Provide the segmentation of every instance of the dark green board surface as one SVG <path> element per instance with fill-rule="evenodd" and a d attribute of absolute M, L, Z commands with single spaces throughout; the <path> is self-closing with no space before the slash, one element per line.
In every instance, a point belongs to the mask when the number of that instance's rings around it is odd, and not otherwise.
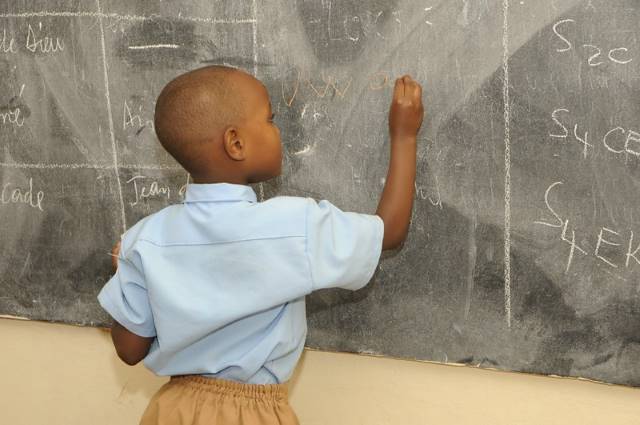
<path fill-rule="evenodd" d="M 152 126 L 154 100 L 165 83 L 180 73 L 208 63 L 226 63 L 256 74 L 269 88 L 285 146 L 284 176 L 255 188 L 262 198 L 282 194 L 328 199 L 345 210 L 373 213 L 385 178 L 388 150 L 386 117 L 394 77 L 407 71 L 424 84 L 427 115 L 420 137 L 415 209 L 409 238 L 402 251 L 385 255 L 370 285 L 354 293 L 340 290 L 320 292 L 308 297 L 309 347 L 483 366 L 508 370 L 584 377 L 615 383 L 640 386 L 640 222 L 637 212 L 640 183 L 640 3 L 634 0 L 432 1 L 279 0 L 269 1 L 12 1 L 0 1 L 0 274 L 0 315 L 95 326 L 109 322 L 94 297 L 109 277 L 109 247 L 122 231 L 150 212 L 179 201 L 188 176 L 157 145 Z"/>

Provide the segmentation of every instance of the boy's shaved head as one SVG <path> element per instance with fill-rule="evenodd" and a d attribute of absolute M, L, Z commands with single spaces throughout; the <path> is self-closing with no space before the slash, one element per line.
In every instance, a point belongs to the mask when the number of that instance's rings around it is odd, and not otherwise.
<path fill-rule="evenodd" d="M 161 144 L 186 170 L 193 174 L 203 172 L 207 167 L 211 167 L 211 158 L 203 154 L 211 149 L 205 145 L 219 140 L 226 127 L 241 124 L 245 118 L 245 105 L 247 87 L 259 82 L 249 75 L 236 69 L 222 66 L 210 66 L 189 72 L 178 77 L 165 86 L 157 100 L 154 121 L 156 133 Z"/>

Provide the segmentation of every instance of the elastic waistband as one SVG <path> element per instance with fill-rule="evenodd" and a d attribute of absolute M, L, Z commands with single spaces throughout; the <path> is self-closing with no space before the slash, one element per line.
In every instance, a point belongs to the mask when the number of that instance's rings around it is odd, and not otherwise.
<path fill-rule="evenodd" d="M 286 384 L 268 384 L 264 385 L 254 384 L 248 384 L 237 382 L 204 377 L 199 375 L 183 375 L 181 376 L 172 376 L 170 381 L 172 385 L 186 386 L 194 389 L 218 394 L 224 396 L 232 396 L 250 399 L 263 400 L 288 401 L 288 389 Z"/>

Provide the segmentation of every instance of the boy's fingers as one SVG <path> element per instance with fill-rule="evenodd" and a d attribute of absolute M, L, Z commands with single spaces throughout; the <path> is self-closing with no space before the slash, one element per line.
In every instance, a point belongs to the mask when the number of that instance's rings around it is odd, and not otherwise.
<path fill-rule="evenodd" d="M 111 259 L 112 268 L 115 272 L 117 270 L 118 266 L 118 261 L 121 244 L 121 241 L 119 241 L 112 247 L 111 254 L 112 258 Z"/>
<path fill-rule="evenodd" d="M 421 101 L 422 95 L 422 89 L 421 85 L 416 83 L 415 86 L 413 93 L 413 98 L 415 102 Z"/>
<path fill-rule="evenodd" d="M 410 98 L 415 99 L 416 94 L 421 93 L 421 87 L 419 83 L 410 76 L 408 75 L 406 76 L 405 77 L 405 83 L 407 87 L 407 88 L 405 92 L 407 96 L 412 97 Z"/>
<path fill-rule="evenodd" d="M 414 102 L 420 102 L 422 95 L 422 88 L 420 84 L 413 80 L 411 76 L 406 74 L 396 79 L 394 88 L 394 92 L 393 96 L 394 100 L 398 100 L 404 97 L 409 99 Z"/>
<path fill-rule="evenodd" d="M 410 81 L 405 82 L 405 98 L 410 101 L 414 101 L 416 97 L 417 84 L 412 80 L 408 80 Z"/>
<path fill-rule="evenodd" d="M 398 78 L 395 83 L 394 90 L 394 100 L 397 100 L 403 96 L 404 92 L 404 82 L 403 78 Z"/>
<path fill-rule="evenodd" d="M 403 79 L 405 85 L 404 96 L 410 96 L 410 95 L 412 91 L 414 82 L 410 75 L 405 75 L 404 74 Z"/>

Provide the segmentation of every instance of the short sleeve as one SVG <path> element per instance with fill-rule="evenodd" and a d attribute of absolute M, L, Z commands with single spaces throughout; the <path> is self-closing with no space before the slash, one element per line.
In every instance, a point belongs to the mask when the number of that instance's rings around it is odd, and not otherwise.
<path fill-rule="evenodd" d="M 307 254 L 310 266 L 313 290 L 336 287 L 353 290 L 360 289 L 368 283 L 376 268 L 381 254 L 384 226 L 382 219 L 375 215 L 360 214 L 342 211 L 327 201 L 315 202 L 310 198 L 306 214 Z"/>
<path fill-rule="evenodd" d="M 111 316 L 117 322 L 131 332 L 141 337 L 155 337 L 156 332 L 147 292 L 144 283 L 144 277 L 140 270 L 133 260 L 121 254 L 118 260 L 118 267 L 116 273 L 106 284 L 98 295 L 98 300 L 100 304 Z"/>

